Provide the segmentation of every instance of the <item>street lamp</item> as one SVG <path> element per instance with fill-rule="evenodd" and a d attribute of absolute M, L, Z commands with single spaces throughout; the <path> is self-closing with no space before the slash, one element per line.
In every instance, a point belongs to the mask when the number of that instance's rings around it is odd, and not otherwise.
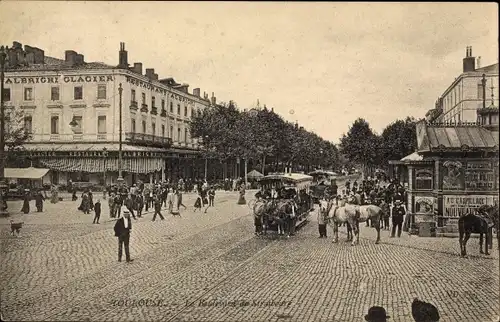
<path fill-rule="evenodd" d="M 108 152 L 107 154 L 107 149 L 105 146 L 103 149 L 104 164 L 103 175 L 103 199 L 106 200 L 106 167 L 106 163 Z"/>
<path fill-rule="evenodd" d="M 1 46 L 0 49 L 0 81 L 1 85 L 0 94 L 0 215 L 5 217 L 9 216 L 7 209 L 7 205 L 4 199 L 4 194 L 7 190 L 7 185 L 5 182 L 5 117 L 4 94 L 4 72 L 6 57 L 6 53 L 7 47 Z"/>
<path fill-rule="evenodd" d="M 118 165 L 118 175 L 117 182 L 120 187 L 122 185 L 124 180 L 122 174 L 122 93 L 123 89 L 122 87 L 122 83 L 120 83 L 118 88 L 119 94 L 119 144 Z"/>

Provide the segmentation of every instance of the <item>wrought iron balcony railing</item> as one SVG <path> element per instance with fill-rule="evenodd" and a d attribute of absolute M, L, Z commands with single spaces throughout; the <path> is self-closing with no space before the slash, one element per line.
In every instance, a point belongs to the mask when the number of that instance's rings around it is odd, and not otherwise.
<path fill-rule="evenodd" d="M 125 135 L 125 140 L 134 145 L 149 146 L 168 148 L 172 145 L 172 139 L 167 137 L 162 137 L 149 134 L 140 133 L 126 132 Z"/>
<path fill-rule="evenodd" d="M 158 113 L 158 111 L 156 107 L 152 107 L 151 112 L 152 115 L 157 115 Z"/>
<path fill-rule="evenodd" d="M 142 104 L 141 107 L 141 112 L 146 112 L 147 114 L 148 110 L 148 105 L 146 104 Z"/>
<path fill-rule="evenodd" d="M 137 101 L 131 101 L 130 105 L 130 109 L 136 110 L 138 109 L 138 105 Z"/>

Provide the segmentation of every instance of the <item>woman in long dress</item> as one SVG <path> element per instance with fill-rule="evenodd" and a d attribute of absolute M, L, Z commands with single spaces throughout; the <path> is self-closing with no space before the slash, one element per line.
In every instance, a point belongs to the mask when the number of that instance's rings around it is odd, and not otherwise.
<path fill-rule="evenodd" d="M 239 192 L 239 199 L 237 204 L 242 205 L 246 204 L 245 193 L 246 192 L 245 185 L 243 184 L 241 184 Z"/>
<path fill-rule="evenodd" d="M 170 188 L 168 189 L 168 193 L 166 197 L 166 203 L 168 210 L 169 213 L 172 213 L 173 205 L 173 199 L 174 195 L 173 190 L 174 189 Z"/>
<path fill-rule="evenodd" d="M 28 214 L 30 211 L 30 203 L 29 205 L 30 199 L 30 193 L 28 189 L 26 189 L 23 201 L 23 205 L 21 211 L 26 214 Z"/>
<path fill-rule="evenodd" d="M 55 185 L 53 185 L 51 189 L 51 203 L 54 203 L 52 204 L 58 203 L 59 199 L 58 194 L 58 187 Z"/>
<path fill-rule="evenodd" d="M 179 215 L 179 196 L 176 190 L 172 193 L 172 197 L 171 208 L 170 212 L 173 216 L 178 215 Z"/>

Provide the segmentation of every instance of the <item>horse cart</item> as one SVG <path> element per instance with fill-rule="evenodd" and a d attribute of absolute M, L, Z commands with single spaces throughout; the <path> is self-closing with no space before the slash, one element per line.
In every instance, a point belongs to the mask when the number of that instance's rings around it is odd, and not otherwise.
<path fill-rule="evenodd" d="M 318 170 L 313 171 L 308 174 L 314 179 L 310 188 L 311 193 L 314 203 L 319 203 L 319 200 L 323 198 L 325 194 L 326 189 L 331 187 L 332 180 L 336 180 L 338 174 L 334 172 L 330 171 Z"/>
<path fill-rule="evenodd" d="M 268 230 L 275 231 L 280 235 L 285 235 L 290 236 L 294 235 L 296 229 L 303 225 L 307 222 L 309 213 L 313 206 L 310 192 L 310 188 L 313 178 L 307 175 L 295 173 L 289 173 L 285 174 L 274 174 L 263 177 L 259 180 L 260 190 L 256 195 L 257 199 L 253 205 L 253 209 L 256 230 L 256 234 L 266 234 Z"/>

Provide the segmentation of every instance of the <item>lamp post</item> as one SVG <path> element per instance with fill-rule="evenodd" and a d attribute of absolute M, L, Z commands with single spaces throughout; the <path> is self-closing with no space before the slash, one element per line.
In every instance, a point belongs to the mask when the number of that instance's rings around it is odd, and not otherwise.
<path fill-rule="evenodd" d="M 5 217 L 9 216 L 7 209 L 6 199 L 4 201 L 4 194 L 7 190 L 7 186 L 5 182 L 5 117 L 4 94 L 4 70 L 5 66 L 6 54 L 7 47 L 1 46 L 0 49 L 0 81 L 1 85 L 0 96 L 0 215 Z"/>
<path fill-rule="evenodd" d="M 103 149 L 104 164 L 103 175 L 103 199 L 106 200 L 106 191 L 107 193 L 106 184 L 106 163 L 108 152 L 107 154 L 107 149 L 105 146 Z"/>
<path fill-rule="evenodd" d="M 204 177 L 205 181 L 207 180 L 208 164 L 208 147 L 206 142 L 208 141 L 208 136 L 204 136 L 202 139 L 203 141 L 205 152 L 205 160 Z"/>
<path fill-rule="evenodd" d="M 122 174 L 122 93 L 123 89 L 122 87 L 122 83 L 120 83 L 118 88 L 119 94 L 119 144 L 118 165 L 118 175 L 117 182 L 120 187 L 122 185 L 124 180 Z"/>

